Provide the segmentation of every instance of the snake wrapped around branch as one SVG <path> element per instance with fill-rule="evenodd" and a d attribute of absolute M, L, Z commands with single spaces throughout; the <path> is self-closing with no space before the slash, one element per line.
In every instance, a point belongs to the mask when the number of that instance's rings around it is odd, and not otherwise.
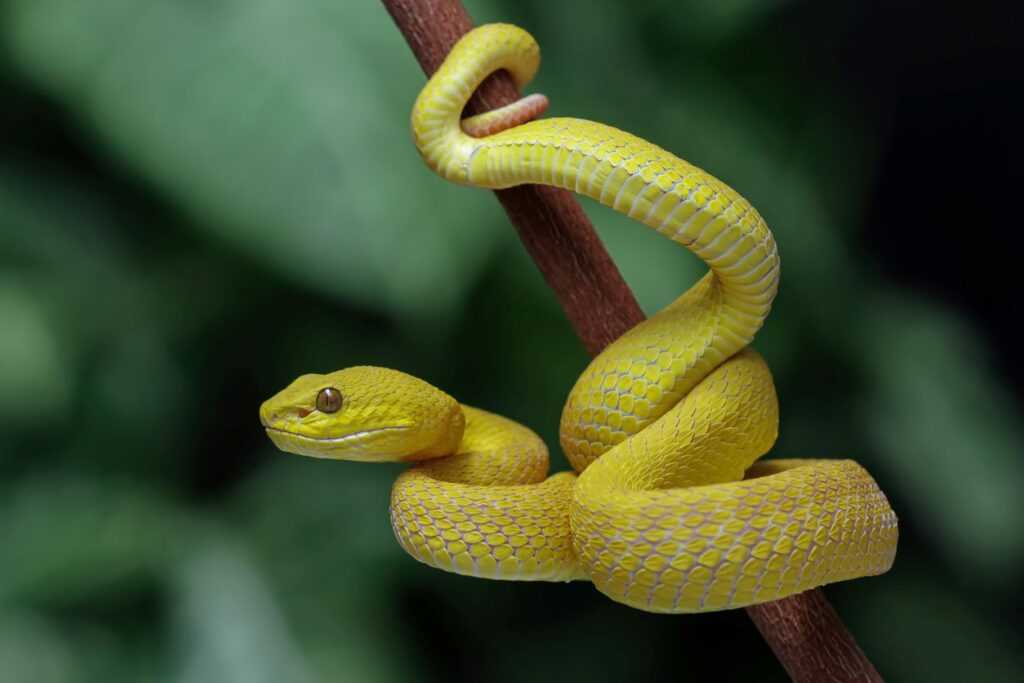
<path fill-rule="evenodd" d="M 269 437 L 282 450 L 326 459 L 414 462 L 393 484 L 390 513 L 395 536 L 409 555 L 436 568 L 476 577 L 517 580 L 588 580 L 614 600 L 653 612 L 693 612 L 732 608 L 779 599 L 826 583 L 886 572 L 894 561 L 898 522 L 884 494 L 864 468 L 851 460 L 757 460 L 773 446 L 778 429 L 778 403 L 768 365 L 749 345 L 767 315 L 779 284 L 780 263 L 775 240 L 759 213 L 729 185 L 649 142 L 601 123 L 571 118 L 534 119 L 546 102 L 532 95 L 501 109 L 463 120 L 462 111 L 478 84 L 497 69 L 507 70 L 520 88 L 531 80 L 539 64 L 539 47 L 526 31 L 506 24 L 479 27 L 462 38 L 421 92 L 412 111 L 412 130 L 417 147 L 430 169 L 456 183 L 497 190 L 528 183 L 553 185 L 585 195 L 633 218 L 692 251 L 709 266 L 709 272 L 678 299 L 610 345 L 584 371 L 569 394 L 560 423 L 560 444 L 575 471 L 548 476 L 548 448 L 531 430 L 505 418 L 460 403 L 442 391 L 400 371 L 366 366 L 303 376 L 263 404 L 259 415 Z"/>

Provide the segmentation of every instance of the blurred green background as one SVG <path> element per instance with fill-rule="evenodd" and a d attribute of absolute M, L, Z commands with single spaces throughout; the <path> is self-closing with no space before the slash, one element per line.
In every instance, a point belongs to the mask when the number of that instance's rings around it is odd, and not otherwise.
<path fill-rule="evenodd" d="M 257 422 L 258 404 L 300 373 L 376 363 L 418 374 L 466 401 L 522 420 L 555 445 L 560 406 L 587 357 L 490 193 L 448 185 L 423 168 L 406 132 L 409 107 L 424 77 L 380 4 L 371 0 L 1 0 L 0 5 L 0 621 L 0 681 L 293 681 L 731 679 L 784 680 L 782 671 L 743 612 L 671 617 L 644 614 L 610 602 L 588 586 L 484 582 L 432 571 L 405 556 L 393 540 L 385 507 L 396 468 L 287 457 L 271 448 Z M 1024 567 L 1024 454 L 1013 330 L 1020 238 L 1012 203 L 1020 141 L 1012 20 L 1000 4 L 757 1 L 604 3 L 471 0 L 475 20 L 518 22 L 537 36 L 546 60 L 534 88 L 552 97 L 552 113 L 598 119 L 651 139 L 730 182 L 756 205 L 776 232 L 785 267 L 777 306 L 756 343 L 775 372 L 783 415 L 776 455 L 856 458 L 876 476 L 901 518 L 900 554 L 889 575 L 828 588 L 827 593 L 874 662 L 892 680 L 1006 681 L 1024 668 L 1018 590 Z M 584 203 L 648 313 L 670 301 L 703 271 L 696 259 L 606 209 Z"/>

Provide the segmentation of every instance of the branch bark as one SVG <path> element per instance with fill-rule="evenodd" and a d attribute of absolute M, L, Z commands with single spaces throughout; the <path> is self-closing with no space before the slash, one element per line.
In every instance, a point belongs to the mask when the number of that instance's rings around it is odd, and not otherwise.
<path fill-rule="evenodd" d="M 527 250 L 558 299 L 573 328 L 592 357 L 602 349 L 644 318 L 644 314 L 576 199 L 569 193 L 556 188 L 530 185 L 495 192 Z M 775 602 L 750 607 L 745 610 L 792 679 L 801 683 L 822 681 L 875 683 L 883 680 L 820 590 L 813 590 Z M 381 0 L 428 76 L 435 71 L 458 39 L 474 26 L 460 0 Z M 519 95 L 509 75 L 499 71 L 481 85 L 467 107 L 467 114 L 481 113 L 514 101 Z"/>

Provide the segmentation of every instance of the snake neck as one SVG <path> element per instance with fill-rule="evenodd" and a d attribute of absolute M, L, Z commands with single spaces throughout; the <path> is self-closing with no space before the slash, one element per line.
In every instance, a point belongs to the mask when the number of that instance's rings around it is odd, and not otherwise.
<path fill-rule="evenodd" d="M 465 427 L 457 447 L 449 455 L 418 465 L 424 475 L 438 481 L 481 486 L 494 486 L 543 482 L 547 474 L 549 461 L 547 448 L 543 440 L 528 428 L 512 420 L 462 403 L 461 408 L 465 418 Z"/>

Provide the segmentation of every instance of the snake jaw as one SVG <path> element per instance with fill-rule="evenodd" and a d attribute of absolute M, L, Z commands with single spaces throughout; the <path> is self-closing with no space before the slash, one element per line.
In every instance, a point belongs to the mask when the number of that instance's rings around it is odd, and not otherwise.
<path fill-rule="evenodd" d="M 410 428 L 406 426 L 397 426 L 358 430 L 347 434 L 325 437 L 314 437 L 271 426 L 265 426 L 266 433 L 276 447 L 283 451 L 315 458 L 370 462 L 401 460 L 405 454 L 401 441 L 401 434 Z"/>

